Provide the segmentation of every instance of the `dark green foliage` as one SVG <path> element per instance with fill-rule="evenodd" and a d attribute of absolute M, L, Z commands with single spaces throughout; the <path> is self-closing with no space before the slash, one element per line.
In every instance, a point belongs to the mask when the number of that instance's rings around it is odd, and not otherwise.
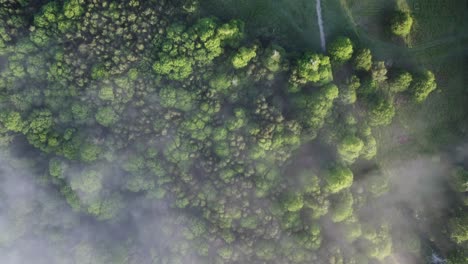
<path fill-rule="evenodd" d="M 376 126 L 387 125 L 391 123 L 393 118 L 395 114 L 395 108 L 392 102 L 387 99 L 380 97 L 378 97 L 374 99 L 369 103 L 368 116 L 369 114 L 369 124 L 372 126 Z"/>
<path fill-rule="evenodd" d="M 116 112 L 111 107 L 107 106 L 109 107 L 104 107 L 97 110 L 95 117 L 96 121 L 103 126 L 108 127 L 112 125 L 118 120 L 118 116 Z"/>
<path fill-rule="evenodd" d="M 460 216 L 462 217 L 458 217 L 450 219 L 449 223 L 449 227 L 451 234 L 451 239 L 457 243 L 459 244 L 463 243 L 468 240 L 468 216 Z"/>
<path fill-rule="evenodd" d="M 322 127 L 324 123 L 325 118 L 333 106 L 334 100 L 339 96 L 339 91 L 336 85 L 332 84 L 328 84 L 321 88 L 317 93 L 313 94 L 301 94 L 294 98 L 294 104 L 298 109 L 299 117 L 306 127 L 316 131 Z"/>
<path fill-rule="evenodd" d="M 368 71 L 371 69 L 372 63 L 372 55 L 370 50 L 368 49 L 362 49 L 358 51 L 357 51 L 354 57 L 353 62 L 353 67 L 357 70 L 364 71 Z"/>

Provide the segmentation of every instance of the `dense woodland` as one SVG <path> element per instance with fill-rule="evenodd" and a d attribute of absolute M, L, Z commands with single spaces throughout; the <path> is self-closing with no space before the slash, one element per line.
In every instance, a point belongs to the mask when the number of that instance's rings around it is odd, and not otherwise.
<path fill-rule="evenodd" d="M 267 38 L 254 40 L 246 37 L 244 23 L 240 20 L 222 21 L 214 17 L 200 17 L 197 2 L 177 0 L 118 1 L 78 0 L 54 1 L 0 0 L 0 136 L 2 166 L 0 176 L 0 247 L 5 263 L 24 263 L 25 259 L 39 263 L 311 263 L 341 264 L 398 263 L 396 255 L 403 255 L 412 263 L 428 263 L 426 258 L 439 256 L 452 264 L 468 263 L 468 216 L 465 209 L 468 204 L 468 171 L 456 163 L 450 177 L 451 191 L 457 193 L 450 218 L 439 229 L 446 233 L 444 238 L 419 233 L 412 223 L 398 224 L 390 220 L 383 201 L 391 188 L 389 175 L 375 158 L 380 148 L 373 131 L 390 125 L 401 104 L 422 104 L 437 87 L 436 77 L 429 69 L 414 71 L 374 59 L 372 51 L 346 36 L 335 37 L 328 45 L 326 55 L 316 51 L 288 51 Z M 397 35 L 406 35 L 414 21 L 404 13 L 396 13 L 390 29 Z M 418 212 L 402 207 L 391 209 L 391 214 L 427 217 L 423 208 Z M 439 240 L 446 245 L 438 249 Z"/>

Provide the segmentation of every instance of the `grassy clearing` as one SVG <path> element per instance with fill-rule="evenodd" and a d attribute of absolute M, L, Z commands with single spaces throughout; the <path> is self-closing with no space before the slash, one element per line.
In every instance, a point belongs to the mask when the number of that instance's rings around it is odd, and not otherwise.
<path fill-rule="evenodd" d="M 467 95 L 465 91 L 466 79 L 466 56 L 468 52 L 465 44 L 468 40 L 468 8 L 465 1 L 415 0 L 397 0 L 393 1 L 379 0 L 341 0 L 342 3 L 358 33 L 360 41 L 371 47 L 377 57 L 392 58 L 396 65 L 412 66 L 413 70 L 417 71 L 426 68 L 433 70 L 437 77 L 439 88 L 424 104 L 406 107 L 399 113 L 393 130 L 381 131 L 381 139 L 386 146 L 393 146 L 398 143 L 395 134 L 404 133 L 413 140 L 412 144 L 416 144 L 429 151 L 441 145 L 454 143 L 459 139 L 460 123 L 465 117 Z M 415 19 L 415 23 L 411 34 L 406 40 L 408 47 L 405 47 L 405 42 L 389 35 L 387 27 L 386 19 L 397 6 L 412 13 Z"/>
<path fill-rule="evenodd" d="M 283 46 L 287 48 L 302 50 L 309 49 L 320 51 L 320 39 L 315 8 L 315 1 L 307 0 L 204 0 L 200 0 L 202 13 L 219 17 L 223 19 L 228 19 L 239 18 L 246 22 L 246 28 L 248 33 L 251 38 L 266 38 L 274 40 Z"/>

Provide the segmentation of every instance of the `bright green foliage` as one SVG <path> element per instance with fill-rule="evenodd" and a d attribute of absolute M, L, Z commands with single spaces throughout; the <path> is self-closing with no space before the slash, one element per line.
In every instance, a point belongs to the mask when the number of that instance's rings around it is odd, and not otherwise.
<path fill-rule="evenodd" d="M 409 12 L 400 11 L 396 11 L 392 18 L 391 17 L 390 25 L 392 33 L 398 36 L 402 36 L 402 37 L 406 36 L 410 33 L 413 23 L 413 18 Z"/>
<path fill-rule="evenodd" d="M 84 10 L 82 7 L 83 4 L 82 1 L 78 0 L 67 0 L 64 4 L 64 8 L 63 6 L 64 11 L 64 15 L 68 18 L 76 18 L 83 14 Z"/>
<path fill-rule="evenodd" d="M 452 240 L 459 244 L 463 243 L 467 241 L 468 241 L 468 216 L 460 216 L 462 217 L 457 217 L 450 219 L 449 223 L 450 235 Z"/>
<path fill-rule="evenodd" d="M 159 59 L 153 64 L 153 69 L 156 73 L 167 77 L 172 80 L 183 80 L 187 78 L 192 74 L 193 68 L 197 66 L 210 64 L 212 60 L 221 55 L 223 51 L 222 46 L 225 44 L 234 44 L 242 35 L 241 31 L 243 26 L 241 22 L 235 20 L 223 25 L 219 29 L 214 19 L 209 18 L 205 18 L 199 20 L 195 25 L 187 29 L 180 25 L 174 25 L 168 28 L 167 34 L 162 46 L 162 51 L 158 55 Z"/>
<path fill-rule="evenodd" d="M 384 98 L 378 97 L 371 101 L 368 107 L 368 112 L 369 124 L 372 126 L 378 126 L 387 125 L 391 123 L 393 118 L 395 114 L 395 108 L 392 102 Z"/>
<path fill-rule="evenodd" d="M 307 52 L 297 61 L 292 71 L 290 82 L 290 92 L 296 92 L 300 90 L 300 86 L 302 86 L 308 83 L 317 84 L 325 84 L 330 82 L 333 78 L 331 68 L 330 59 L 326 56 Z"/>
<path fill-rule="evenodd" d="M 349 38 L 345 37 L 339 37 L 330 44 L 328 48 L 328 52 L 332 60 L 341 63 L 345 62 L 351 59 L 353 54 L 353 44 Z"/>
<path fill-rule="evenodd" d="M 158 74 L 165 75 L 174 80 L 181 80 L 185 79 L 190 76 L 193 70 L 192 67 L 192 62 L 187 58 L 174 58 L 164 57 L 159 61 L 155 62 L 153 66 L 153 70 Z"/>
<path fill-rule="evenodd" d="M 410 73 L 406 72 L 401 72 L 396 76 L 389 81 L 389 88 L 391 92 L 397 93 L 406 91 L 409 87 L 413 79 L 412 75 Z"/>
<path fill-rule="evenodd" d="M 53 1 L 51 1 L 43 6 L 42 8 L 42 12 L 34 17 L 34 24 L 39 27 L 47 27 L 51 24 L 57 22 L 60 16 L 60 8 L 57 2 Z"/>
<path fill-rule="evenodd" d="M 416 102 L 420 103 L 426 100 L 430 93 L 434 91 L 437 87 L 434 74 L 430 71 L 426 71 L 423 75 L 419 76 L 416 77 L 413 82 L 410 89 L 413 94 L 414 98 Z"/>
<path fill-rule="evenodd" d="M 370 50 L 368 49 L 362 49 L 358 51 L 357 51 L 354 57 L 353 61 L 353 65 L 354 69 L 361 71 L 368 71 L 371 69 L 372 63 L 372 55 Z"/>
<path fill-rule="evenodd" d="M 345 136 L 338 145 L 337 148 L 338 156 L 339 154 L 340 159 L 346 163 L 352 164 L 359 156 L 364 146 L 364 145 L 363 141 L 359 138 L 355 136 Z"/>
<path fill-rule="evenodd" d="M 21 117 L 20 113 L 12 111 L 13 112 L 4 113 L 0 115 L 0 122 L 2 122 L 6 129 L 15 132 L 21 132 L 23 129 L 25 124 Z"/>
<path fill-rule="evenodd" d="M 108 127 L 112 126 L 118 120 L 118 116 L 116 112 L 111 107 L 107 106 L 109 107 L 103 107 L 99 109 L 98 110 L 95 116 L 97 122 L 103 126 Z"/>
<path fill-rule="evenodd" d="M 287 194 L 282 200 L 282 205 L 284 209 L 290 212 L 296 212 L 300 210 L 301 210 L 304 205 L 303 196 L 300 194 Z"/>
<path fill-rule="evenodd" d="M 254 46 L 250 48 L 245 47 L 241 47 L 237 53 L 236 53 L 232 59 L 232 64 L 235 69 L 238 69 L 246 67 L 251 60 L 256 57 L 256 52 L 257 48 L 258 47 Z"/>
<path fill-rule="evenodd" d="M 373 134 L 368 134 L 370 135 L 366 135 L 364 139 L 364 144 L 363 148 L 361 152 L 361 157 L 367 160 L 370 160 L 374 158 L 377 154 L 377 142 L 374 136 L 371 135 Z"/>
<path fill-rule="evenodd" d="M 341 166 L 336 166 L 327 171 L 325 178 L 326 183 L 325 187 L 328 192 L 332 193 L 336 193 L 351 186 L 353 182 L 353 174 L 351 170 L 349 168 Z"/>

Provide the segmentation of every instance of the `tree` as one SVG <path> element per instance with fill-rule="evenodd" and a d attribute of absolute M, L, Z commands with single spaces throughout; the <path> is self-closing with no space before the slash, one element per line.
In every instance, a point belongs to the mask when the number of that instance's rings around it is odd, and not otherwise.
<path fill-rule="evenodd" d="M 370 50 L 368 49 L 360 49 L 355 55 L 353 61 L 353 68 L 359 71 L 368 71 L 371 69 L 372 65 L 372 55 Z"/>
<path fill-rule="evenodd" d="M 325 189 L 331 193 L 336 193 L 351 186 L 353 182 L 353 175 L 352 171 L 348 168 L 343 166 L 337 165 L 327 171 L 325 179 L 326 185 L 325 184 Z"/>
<path fill-rule="evenodd" d="M 451 184 L 456 191 L 461 193 L 466 192 L 468 192 L 468 171 L 467 171 L 461 167 L 459 167 L 453 171 L 451 175 L 451 180 L 452 178 Z"/>
<path fill-rule="evenodd" d="M 392 102 L 387 99 L 380 97 L 376 97 L 369 103 L 368 110 L 368 114 L 369 124 L 372 126 L 378 126 L 387 125 L 391 123 L 395 114 L 395 108 Z"/>
<path fill-rule="evenodd" d="M 413 79 L 412 75 L 410 73 L 406 72 L 399 72 L 395 77 L 390 79 L 389 83 L 390 91 L 394 93 L 397 93 L 406 91 L 409 87 Z"/>
<path fill-rule="evenodd" d="M 256 52 L 257 48 L 258 47 L 254 46 L 249 48 L 245 47 L 241 47 L 237 53 L 236 53 L 232 59 L 232 64 L 235 69 L 238 69 L 246 67 L 251 60 L 256 57 Z"/>
<path fill-rule="evenodd" d="M 392 252 L 393 245 L 390 233 L 390 226 L 387 224 L 383 224 L 377 227 L 366 225 L 363 226 L 363 233 L 362 237 L 367 240 L 363 243 L 364 247 L 364 251 L 368 257 L 377 259 L 381 261 L 382 260 L 389 256 Z"/>
<path fill-rule="evenodd" d="M 282 203 L 284 210 L 291 212 L 296 212 L 301 210 L 304 204 L 303 197 L 301 194 L 294 194 L 290 193 L 290 194 L 285 195 L 282 200 Z"/>
<path fill-rule="evenodd" d="M 397 36 L 401 36 L 402 37 L 406 36 L 410 33 L 413 23 L 413 19 L 409 12 L 405 11 L 396 11 L 390 21 L 390 24 L 391 32 Z"/>
<path fill-rule="evenodd" d="M 356 102 L 357 98 L 357 90 L 361 85 L 360 80 L 357 76 L 353 75 L 352 77 L 347 80 L 345 84 L 340 86 L 340 92 L 339 94 L 340 100 L 343 104 L 348 105 L 353 104 Z"/>
<path fill-rule="evenodd" d="M 424 101 L 428 97 L 430 93 L 434 91 L 437 87 L 434 74 L 430 71 L 426 71 L 421 75 L 416 77 L 410 89 L 416 102 L 420 103 Z"/>
<path fill-rule="evenodd" d="M 66 0 L 63 7 L 64 11 L 64 15 L 68 18 L 76 18 L 83 14 L 84 10 L 82 6 L 84 4 L 79 0 Z"/>
<path fill-rule="evenodd" d="M 334 100 L 339 96 L 339 90 L 337 86 L 333 84 L 328 84 L 323 87 L 316 93 L 311 95 L 309 94 L 300 94 L 293 98 L 294 105 L 298 110 L 298 118 L 303 122 L 305 127 L 310 129 L 315 132 L 323 126 L 325 118 L 329 113 L 333 106 Z"/>
<path fill-rule="evenodd" d="M 372 80 L 378 83 L 381 83 L 387 80 L 387 70 L 385 64 L 386 63 L 382 61 L 378 61 L 378 62 L 373 63 L 371 72 L 372 74 Z"/>
<path fill-rule="evenodd" d="M 340 37 L 336 39 L 329 45 L 328 52 L 332 60 L 341 63 L 348 61 L 352 57 L 353 53 L 353 44 L 349 38 L 345 37 Z"/>
<path fill-rule="evenodd" d="M 0 122 L 2 122 L 6 129 L 10 131 L 17 132 L 22 132 L 24 128 L 25 124 L 19 112 L 12 111 L 10 112 L 2 113 L 0 116 Z"/>
<path fill-rule="evenodd" d="M 64 174 L 67 168 L 67 166 L 64 162 L 57 158 L 51 158 L 49 162 L 49 174 L 54 177 L 60 178 L 64 178 L 65 176 Z"/>
<path fill-rule="evenodd" d="M 86 143 L 82 145 L 80 152 L 80 159 L 85 162 L 92 162 L 98 159 L 98 158 L 102 151 L 102 149 L 98 146 L 94 144 L 88 143 Z"/>
<path fill-rule="evenodd" d="M 336 223 L 341 222 L 347 219 L 352 216 L 353 212 L 353 198 L 352 194 L 349 190 L 345 190 L 335 195 L 334 196 L 332 200 L 330 214 L 331 220 Z"/>
<path fill-rule="evenodd" d="M 266 68 L 272 72 L 276 72 L 280 70 L 282 66 L 284 59 L 285 54 L 285 50 L 281 47 L 274 45 L 271 46 L 265 50 L 263 59 L 262 61 Z"/>
<path fill-rule="evenodd" d="M 77 175 L 73 175 L 75 176 L 71 179 L 70 185 L 73 190 L 77 191 L 94 196 L 95 195 L 102 189 L 102 178 L 103 178 L 102 174 L 97 171 L 93 170 L 86 170 L 81 173 Z"/>
<path fill-rule="evenodd" d="M 464 243 L 464 242 L 468 241 L 468 216 L 458 216 L 460 217 L 456 217 L 449 220 L 449 226 L 451 239 L 454 241 L 458 244 Z"/>
<path fill-rule="evenodd" d="M 118 119 L 118 116 L 116 112 L 109 106 L 105 107 L 99 108 L 95 116 L 96 121 L 103 126 L 108 127 L 109 127 L 116 123 Z"/>
<path fill-rule="evenodd" d="M 189 77 L 193 70 L 192 66 L 193 62 L 188 58 L 181 57 L 175 58 L 164 56 L 158 61 L 153 64 L 153 70 L 158 74 L 166 76 L 170 79 L 175 80 L 181 80 L 185 79 Z"/>
<path fill-rule="evenodd" d="M 108 101 L 113 101 L 114 99 L 114 94 L 113 87 L 109 85 L 106 85 L 102 87 L 99 92 L 99 97 L 101 100 Z"/>
<path fill-rule="evenodd" d="M 160 102 L 161 106 L 168 108 L 174 108 L 183 111 L 189 111 L 193 108 L 194 104 L 194 100 L 192 94 L 182 89 L 178 89 L 170 86 L 162 87 L 159 92 Z"/>
<path fill-rule="evenodd" d="M 290 83 L 289 92 L 296 92 L 300 91 L 301 86 L 310 83 L 321 85 L 328 83 L 333 79 L 331 68 L 330 59 L 325 56 L 308 52 L 307 52 L 298 60 L 293 68 L 290 79 Z"/>
<path fill-rule="evenodd" d="M 349 164 L 352 164 L 359 156 L 364 146 L 364 145 L 363 141 L 359 138 L 355 136 L 351 136 L 349 135 L 345 137 L 341 140 L 341 141 L 337 147 L 337 151 L 340 158 L 340 159 Z"/>

